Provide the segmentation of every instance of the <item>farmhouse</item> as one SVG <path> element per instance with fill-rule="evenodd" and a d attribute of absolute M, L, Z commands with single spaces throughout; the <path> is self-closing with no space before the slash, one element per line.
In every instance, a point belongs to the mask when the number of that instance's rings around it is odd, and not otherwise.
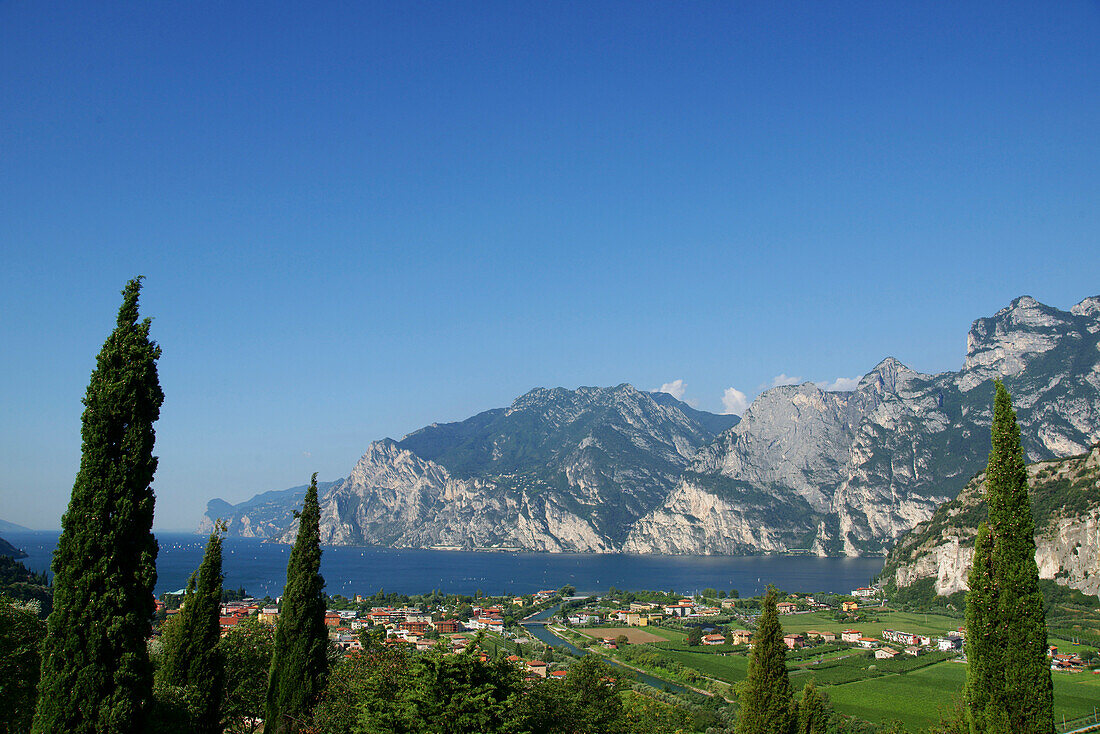
<path fill-rule="evenodd" d="M 943 651 L 948 651 L 961 650 L 963 645 L 963 638 L 954 633 L 949 633 L 946 636 L 938 638 L 937 643 L 938 650 Z"/>
<path fill-rule="evenodd" d="M 729 633 L 730 637 L 730 642 L 735 645 L 748 644 L 751 640 L 751 632 L 743 629 L 735 630 Z"/>

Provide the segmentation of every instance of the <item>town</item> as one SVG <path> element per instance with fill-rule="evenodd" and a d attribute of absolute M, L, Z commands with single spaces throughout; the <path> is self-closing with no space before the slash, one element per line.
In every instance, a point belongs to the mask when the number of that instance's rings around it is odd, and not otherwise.
<path fill-rule="evenodd" d="M 580 656 L 595 653 L 642 689 L 687 699 L 695 706 L 711 707 L 716 717 L 735 697 L 735 685 L 745 677 L 762 598 L 740 598 L 737 591 L 703 590 L 694 594 L 616 590 L 584 596 L 568 585 L 531 594 L 498 596 L 429 594 L 409 597 L 387 594 L 327 597 L 325 621 L 333 648 L 348 657 L 374 645 L 403 646 L 412 654 L 433 651 L 455 654 L 472 650 L 481 660 L 502 659 L 518 665 L 527 681 L 563 678 Z M 965 629 L 961 616 L 925 611 L 907 611 L 889 603 L 881 587 L 860 587 L 848 594 L 781 593 L 777 606 L 792 681 L 814 681 L 826 687 L 838 712 L 874 720 L 877 701 L 883 720 L 898 719 L 923 726 L 950 703 L 951 690 L 963 680 Z M 1092 711 L 1085 703 L 1099 688 L 1097 645 L 1051 636 L 1050 667 L 1056 674 L 1056 689 L 1076 692 L 1068 712 L 1078 717 Z M 279 617 L 279 599 L 247 597 L 243 590 L 228 593 L 221 607 L 220 626 L 223 637 L 245 623 L 273 628 Z M 157 601 L 157 618 L 163 621 L 177 614 L 183 597 L 169 593 Z M 905 683 L 912 702 L 879 693 L 892 683 Z"/>

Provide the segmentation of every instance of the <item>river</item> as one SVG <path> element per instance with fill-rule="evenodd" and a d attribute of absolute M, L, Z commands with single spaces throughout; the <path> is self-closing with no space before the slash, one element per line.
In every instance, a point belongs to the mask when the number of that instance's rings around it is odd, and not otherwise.
<path fill-rule="evenodd" d="M 564 648 L 573 654 L 579 656 L 594 654 L 578 648 L 568 641 L 560 637 L 550 630 L 545 622 L 557 612 L 561 605 L 559 604 L 525 619 L 522 623 L 529 633 L 551 647 Z M 668 690 L 675 693 L 683 693 L 690 690 L 682 685 L 660 679 L 643 672 L 629 668 L 605 656 L 600 656 L 606 663 L 628 672 L 642 683 L 659 690 Z"/>

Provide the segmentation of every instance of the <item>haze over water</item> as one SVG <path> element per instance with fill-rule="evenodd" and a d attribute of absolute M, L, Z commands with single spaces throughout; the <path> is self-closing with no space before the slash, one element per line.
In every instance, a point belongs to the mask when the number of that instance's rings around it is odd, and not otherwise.
<path fill-rule="evenodd" d="M 689 593 L 709 587 L 721 590 L 737 589 L 743 597 L 762 592 L 769 583 L 788 591 L 815 592 L 845 592 L 868 583 L 882 568 L 883 558 L 822 558 L 807 556 L 661 556 L 606 554 L 495 553 L 361 547 L 323 547 L 322 568 L 328 594 L 373 594 L 380 589 L 413 595 L 439 589 L 448 593 L 522 594 L 572 584 L 581 592 L 602 592 L 613 586 L 625 589 L 661 589 Z M 281 595 L 291 546 L 264 543 L 258 539 L 225 538 L 223 556 L 224 588 L 245 588 L 252 596 Z M 183 588 L 191 572 L 199 567 L 207 536 L 176 533 L 157 533 L 159 543 L 157 595 Z M 10 533 L 7 539 L 30 554 L 23 562 L 31 570 L 47 569 L 58 537 L 57 532 Z"/>

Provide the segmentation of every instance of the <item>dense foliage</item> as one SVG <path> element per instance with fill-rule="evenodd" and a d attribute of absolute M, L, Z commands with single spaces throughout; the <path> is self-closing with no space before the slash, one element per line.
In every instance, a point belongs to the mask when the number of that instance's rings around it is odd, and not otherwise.
<path fill-rule="evenodd" d="M 323 592 L 324 581 L 320 573 L 321 552 L 319 542 L 319 522 L 320 514 L 315 473 L 305 497 L 296 540 L 289 558 L 285 590 L 275 635 L 273 656 L 268 683 L 265 723 L 265 734 L 302 731 L 306 728 L 311 712 L 324 685 L 328 667 L 327 652 L 329 647 L 327 629 L 324 622 L 325 608 Z"/>
<path fill-rule="evenodd" d="M 23 601 L 0 595 L 0 732 L 25 732 L 29 730 L 34 712 L 40 668 L 40 647 L 46 633 L 46 624 L 40 617 L 40 608 L 37 601 Z"/>
<path fill-rule="evenodd" d="M 43 572 L 34 572 L 27 569 L 23 563 L 8 556 L 0 555 L 0 593 L 15 600 L 29 601 L 34 600 L 38 602 L 44 614 L 48 614 L 52 607 L 52 595 L 47 574 Z"/>
<path fill-rule="evenodd" d="M 128 733 L 142 730 L 152 694 L 152 669 L 146 649 L 156 576 L 157 543 L 151 531 L 155 501 L 151 485 L 158 461 L 152 454 L 155 437 L 154 428 L 163 400 L 155 363 L 162 351 L 149 337 L 150 319 L 138 320 L 139 277 L 126 285 L 115 329 L 101 349 L 84 400 L 81 461 L 53 561 L 54 581 L 54 609 L 49 618 L 34 731 L 44 733 Z"/>
<path fill-rule="evenodd" d="M 969 665 L 965 692 L 973 732 L 1033 732 L 1045 734 L 1053 731 L 1053 685 L 1046 655 L 1047 635 L 1035 556 L 1034 526 L 1019 430 L 1008 393 L 998 380 L 996 384 L 991 450 L 987 469 L 986 500 L 989 510 L 989 522 L 979 525 L 967 599 L 967 653 Z"/>
<path fill-rule="evenodd" d="M 235 624 L 218 643 L 225 672 L 221 710 L 222 721 L 227 734 L 251 734 L 258 731 L 265 712 L 267 683 L 274 647 L 274 626 L 260 622 L 256 616 L 250 616 Z"/>
<path fill-rule="evenodd" d="M 616 672 L 592 654 L 572 663 L 564 680 L 543 680 L 526 686 L 519 666 L 501 658 L 482 660 L 476 643 L 462 653 L 450 656 L 437 651 L 415 656 L 404 645 L 380 645 L 346 659 L 334 668 L 315 714 L 315 728 L 321 734 L 361 734 L 391 732 L 402 734 L 463 734 L 505 732 L 541 734 L 664 732 L 688 726 L 686 713 L 655 700 L 629 696 L 625 705 L 620 679 Z"/>

